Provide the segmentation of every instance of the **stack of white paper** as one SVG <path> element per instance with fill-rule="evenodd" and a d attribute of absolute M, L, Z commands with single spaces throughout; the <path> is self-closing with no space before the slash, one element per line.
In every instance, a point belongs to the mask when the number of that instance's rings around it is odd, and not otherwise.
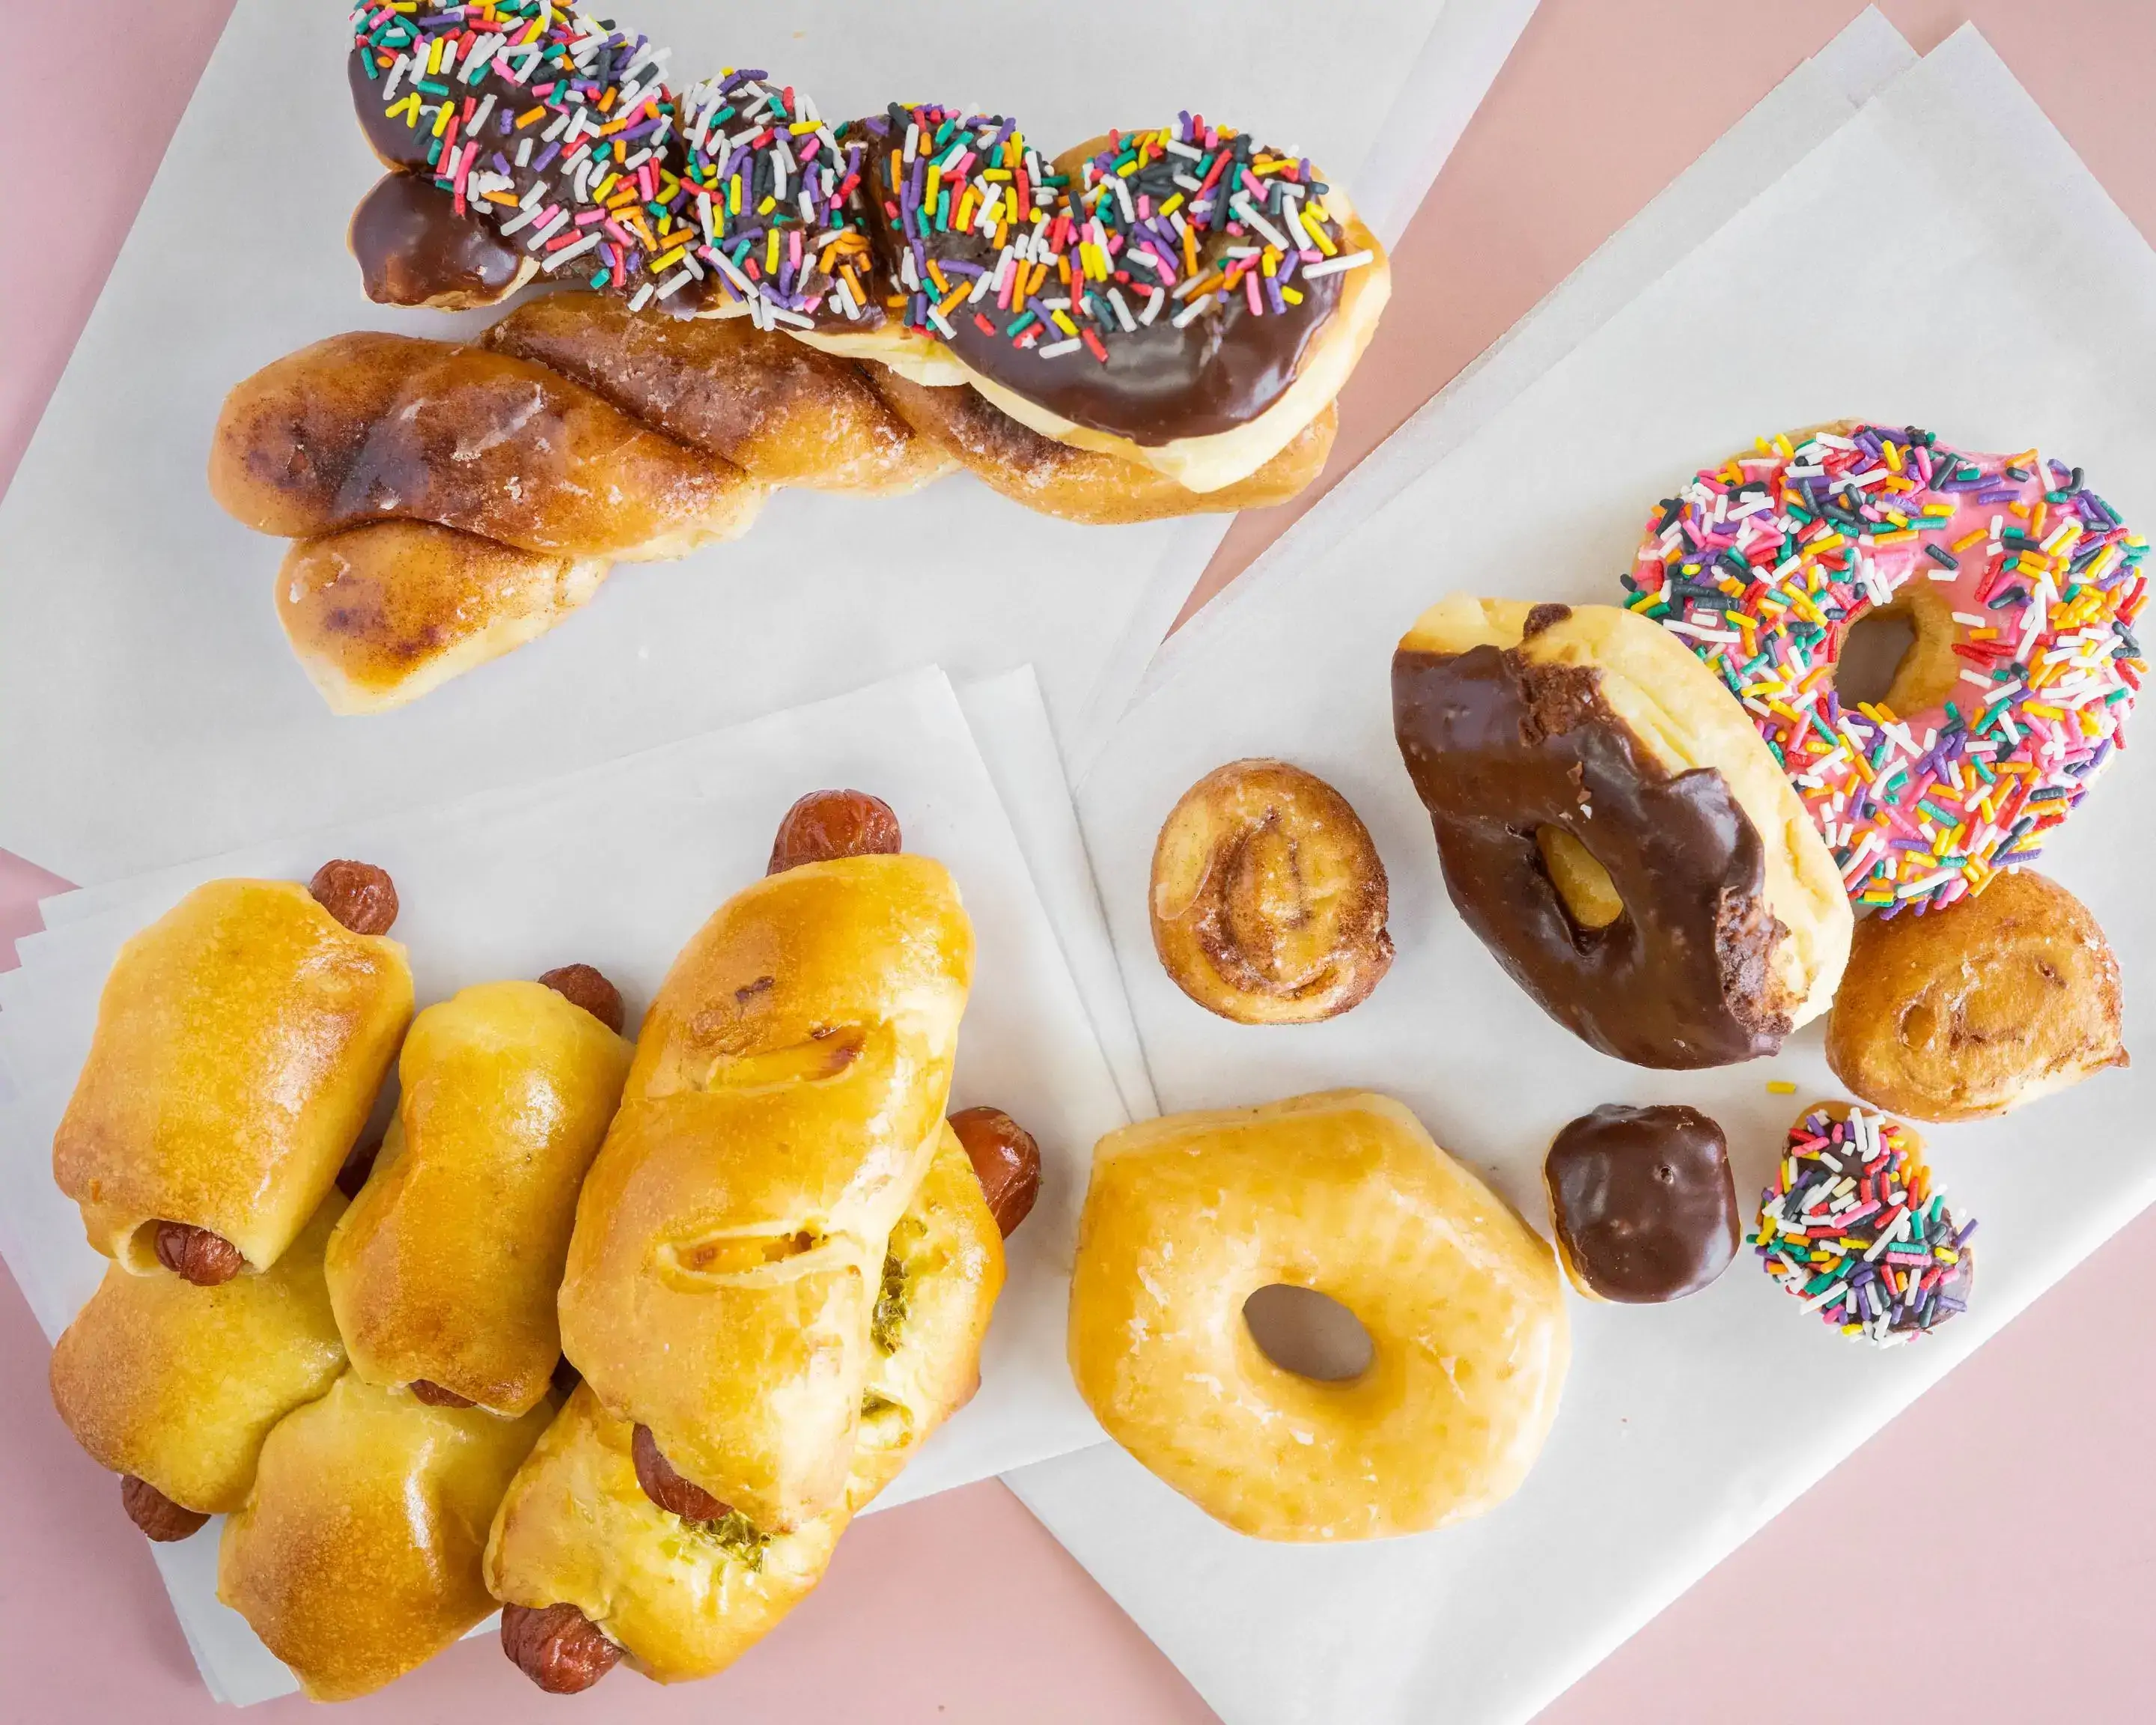
<path fill-rule="evenodd" d="M 1899 77 L 1871 20 L 1860 37 L 1799 78 L 1374 463 L 1372 480 L 1322 505 L 1294 547 L 1165 658 L 1081 787 L 1081 814 L 1151 1070 L 1164 1107 L 1219 1106 L 1333 1085 L 1367 1085 L 1397 1094 L 1532 1219 L 1544 1217 L 1539 1163 L 1556 1127 L 1603 1101 L 1691 1101 L 1726 1126 L 1742 1193 L 1759 1190 L 1791 1117 L 1815 1094 L 1838 1094 L 1814 1028 L 1772 1060 L 1715 1072 L 1654 1074 L 1594 1054 L 1548 1021 L 1467 932 L 1446 901 L 1427 825 L 1392 742 L 1387 669 L 1396 638 L 1424 606 L 1450 590 L 1577 603 L 1612 600 L 1653 501 L 1758 434 L 1851 414 L 1928 427 L 1949 444 L 2066 454 L 2133 522 L 2156 521 L 2156 259 L 1983 42 L 1967 30 Z M 2156 1196 L 2148 1077 L 2137 1066 L 1998 1121 L 1931 1130 L 1932 1163 L 1957 1211 L 1982 1220 L 1975 1301 L 1968 1317 L 1913 1347 L 1875 1353 L 1802 1315 L 1747 1255 L 1703 1294 L 1661 1308 L 1573 1305 L 1575 1363 L 1548 1450 L 1518 1496 L 1484 1519 L 1427 1537 L 1337 1549 L 1262 1545 L 1224 1531 L 1111 1446 L 1025 1471 L 1013 1486 L 1230 1722 L 1441 1720 L 1481 1725 L 1527 1718 Z M 1391 873 L 1397 965 L 1365 1006 L 1314 1029 L 1243 1029 L 1194 1009 L 1163 977 L 1147 937 L 1146 873 L 1158 822 L 1187 785 L 1224 759 L 1280 754 L 1332 781 L 1365 817 Z M 2119 762 L 2041 864 L 2088 903 L 2108 932 L 2124 972 L 2129 1046 L 2151 1022 L 2156 932 L 2143 860 L 2156 839 L 2156 802 L 2137 752 Z M 1846 1575 L 1857 1620 L 1901 1584 L 1903 1536 L 1888 1502 L 1840 1554 L 1810 1554 L 1786 1603 L 1817 1618 L 1820 1589 Z"/>

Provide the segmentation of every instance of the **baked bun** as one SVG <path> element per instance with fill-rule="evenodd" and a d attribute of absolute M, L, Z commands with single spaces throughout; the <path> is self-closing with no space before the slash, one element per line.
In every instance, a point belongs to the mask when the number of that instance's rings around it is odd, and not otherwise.
<path fill-rule="evenodd" d="M 485 1553 L 485 1585 L 511 1609 L 571 1605 L 644 1675 L 662 1682 L 691 1681 L 716 1674 L 767 1634 L 819 1581 L 850 1517 L 843 1507 L 803 1520 L 788 1533 L 766 1534 L 738 1512 L 708 1522 L 688 1522 L 654 1503 L 639 1484 L 633 1452 L 634 1425 L 608 1414 L 588 1384 L 579 1384 L 515 1476 L 492 1526 Z"/>
<path fill-rule="evenodd" d="M 206 1515 L 237 1510 L 246 1497 L 264 1440 L 285 1414 L 324 1394 L 344 1368 L 345 1356 L 323 1277 L 323 1253 L 345 1200 L 333 1191 L 292 1245 L 270 1270 L 202 1288 L 162 1269 L 138 1276 L 115 1264 L 55 1345 L 49 1373 L 54 1404 L 76 1440 L 101 1466 L 146 1481 L 173 1503 Z"/>
<path fill-rule="evenodd" d="M 546 1396 L 561 1352 L 556 1302 L 574 1220 L 577 1194 L 614 1111 L 632 1048 L 588 1010 L 537 982 L 509 981 L 472 986 L 418 1014 L 402 1046 L 400 1107 L 368 1177 L 329 1243 L 326 1269 L 329 1292 L 357 1373 L 369 1383 L 389 1387 L 419 1383 L 506 1416 L 525 1413 Z"/>
<path fill-rule="evenodd" d="M 1926 1122 L 1954 1122 L 1999 1114 L 2129 1061 L 2121 1039 L 2121 987 L 2117 962 L 2096 919 L 2068 891 L 2046 876 L 2025 870 L 1997 876 L 1983 894 L 1917 914 L 1871 917 L 1857 926 L 1848 968 L 1828 1024 L 1826 1054 L 1830 1068 L 1851 1091 L 1881 1109 Z"/>
<path fill-rule="evenodd" d="M 872 1350 L 844 1501 L 849 1512 L 859 1512 L 897 1476 L 927 1438 L 970 1399 L 979 1385 L 979 1356 L 1006 1271 L 1003 1236 L 968 1152 L 947 1122 L 917 1194 L 890 1235 L 872 1318 Z"/>
<path fill-rule="evenodd" d="M 1149 900 L 1154 947 L 1172 981 L 1196 1003 L 1226 1019 L 1245 1024 L 1306 1024 L 1336 1016 L 1365 999 L 1389 968 L 1394 950 L 1387 930 L 1388 886 L 1385 871 L 1367 829 L 1345 798 L 1322 779 L 1282 761 L 1251 758 L 1229 763 L 1205 775 L 1180 798 L 1161 829 L 1152 865 Z"/>
<path fill-rule="evenodd" d="M 1433 822 L 1449 893 L 1465 921 L 1544 1009 L 1597 1049 L 1642 1065 L 1676 1068 L 1722 1065 L 1775 1051 L 1789 1030 L 1827 1009 L 1847 957 L 1852 918 L 1831 854 L 1744 711 L 1681 642 L 1645 619 L 1613 607 L 1543 605 L 1455 595 L 1428 610 L 1401 639 L 1393 667 L 1394 726 L 1404 758 Z"/>
<path fill-rule="evenodd" d="M 953 881 L 940 863 L 913 855 L 866 855 L 808 863 L 760 880 L 722 906 L 681 951 L 646 1015 L 620 1109 L 583 1189 L 559 1307 L 564 1350 L 611 1413 L 650 1429 L 665 1458 L 683 1477 L 768 1532 L 789 1528 L 839 1502 L 851 1463 L 870 1357 L 872 1316 L 888 1238 L 927 1171 L 940 1137 L 958 1025 L 972 979 L 973 934 Z"/>
<path fill-rule="evenodd" d="M 588 1386 L 578 1389 L 516 1476 L 495 1519 L 486 1553 L 487 1584 L 508 1609 L 575 1616 L 553 1625 L 556 1639 L 584 1649 L 583 1661 L 518 1660 L 543 1689 L 583 1687 L 600 1676 L 615 1648 L 646 1676 L 668 1682 L 715 1675 L 767 1633 L 819 1580 L 840 1532 L 978 1386 L 980 1349 L 1004 1275 L 1002 1242 L 965 1151 L 947 1125 L 918 1193 L 892 1231 L 879 1285 L 858 1440 L 841 1502 L 785 1533 L 766 1534 L 738 1512 L 693 1522 L 658 1505 L 639 1481 L 634 1425 L 609 1415 Z M 504 1644 L 515 1656 L 531 1651 L 506 1628 Z"/>
<path fill-rule="evenodd" d="M 1570 1352 L 1561 1278 L 1551 1249 L 1471 1173 L 1442 1152 L 1405 1106 L 1374 1093 L 1341 1091 L 1238 1109 L 1166 1117 L 1111 1132 L 1097 1145 L 1080 1234 L 1070 1307 L 1069 1356 L 1080 1391 L 1107 1432 L 1155 1474 L 1230 1528 L 1269 1540 L 1343 1541 L 1425 1531 L 1482 1512 L 1510 1495 L 1528 1472 L 1554 1415 Z M 1242 1308 L 1257 1290 L 1285 1282 L 1332 1296 L 1361 1320 L 1374 1347 L 1369 1364 L 1352 1380 L 1317 1383 L 1274 1364 L 1251 1336 Z"/>
<path fill-rule="evenodd" d="M 551 1399 L 516 1420 L 479 1410 L 425 1405 L 406 1390 L 376 1388 L 347 1371 L 324 1396 L 285 1417 L 263 1445 L 254 1483 L 244 1505 L 226 1522 L 219 1552 L 218 1598 L 239 1612 L 315 1700 L 339 1701 L 372 1692 L 443 1651 L 494 1609 L 480 1573 L 487 1530 L 511 1479 L 553 1415 Z"/>
<path fill-rule="evenodd" d="M 54 1143 L 54 1180 L 80 1207 L 90 1244 L 136 1274 L 156 1270 L 166 1224 L 213 1235 L 255 1271 L 272 1266 L 328 1197 L 339 1168 L 366 1122 L 412 1010 L 413 985 L 403 946 L 379 934 L 355 934 L 296 882 L 222 879 L 203 885 L 123 946 L 103 988 L 92 1045 Z"/>

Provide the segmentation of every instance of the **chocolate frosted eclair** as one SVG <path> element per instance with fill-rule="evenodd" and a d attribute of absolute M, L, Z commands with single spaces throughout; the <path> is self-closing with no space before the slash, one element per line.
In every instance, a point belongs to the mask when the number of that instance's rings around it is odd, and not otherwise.
<path fill-rule="evenodd" d="M 1598 1050 L 1645 1066 L 1686 1068 L 1729 1064 L 1774 1051 L 1791 1029 L 1826 1009 L 1846 958 L 1852 920 L 1829 852 L 1745 715 L 1675 638 L 1616 608 L 1542 605 L 1456 596 L 1427 611 L 1402 639 L 1392 668 L 1395 732 L 1406 766 L 1432 820 L 1449 893 L 1463 919 L 1544 1009 Z"/>
<path fill-rule="evenodd" d="M 1545 1179 L 1560 1259 L 1573 1286 L 1589 1298 L 1626 1303 L 1659 1303 L 1697 1291 L 1717 1278 L 1734 1256 L 1741 1236 L 1735 1190 L 1723 1132 L 1714 1121 L 1689 1106 L 1607 1104 L 1570 1122 L 1555 1137 L 1545 1161 Z"/>

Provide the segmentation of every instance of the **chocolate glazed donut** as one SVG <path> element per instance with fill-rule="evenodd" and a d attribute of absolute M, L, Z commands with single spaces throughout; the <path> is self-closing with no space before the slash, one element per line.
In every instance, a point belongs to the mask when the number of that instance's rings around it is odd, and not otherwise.
<path fill-rule="evenodd" d="M 1733 1063 L 1776 1051 L 1791 1026 L 1765 985 L 1769 957 L 1784 930 L 1763 901 L 1764 855 L 1758 834 L 1717 770 L 1666 771 L 1600 696 L 1599 674 L 1581 665 L 1527 664 L 1519 652 L 1486 643 L 1455 655 L 1401 649 L 1393 661 L 1395 735 L 1418 793 L 1430 814 L 1449 895 L 1465 921 L 1549 1015 L 1602 1051 L 1644 1066 L 1692 1068 Z M 1606 870 L 1624 908 L 1607 926 L 1588 928 L 1573 917 L 1552 878 L 1537 835 L 1545 827 L 1570 834 Z M 1540 607 L 1528 622 L 1528 637 L 1567 614 L 1563 607 Z"/>

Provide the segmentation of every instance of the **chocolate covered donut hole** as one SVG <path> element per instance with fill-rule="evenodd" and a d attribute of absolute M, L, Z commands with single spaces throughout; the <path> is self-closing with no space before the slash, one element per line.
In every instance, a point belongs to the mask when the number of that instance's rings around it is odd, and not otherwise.
<path fill-rule="evenodd" d="M 1545 1176 L 1561 1261 L 1577 1289 L 1590 1298 L 1621 1303 L 1660 1303 L 1697 1291 L 1718 1277 L 1734 1256 L 1741 1235 L 1736 1196 L 1723 1132 L 1714 1121 L 1689 1106 L 1607 1104 L 1570 1122 L 1558 1133 L 1546 1158 Z"/>

